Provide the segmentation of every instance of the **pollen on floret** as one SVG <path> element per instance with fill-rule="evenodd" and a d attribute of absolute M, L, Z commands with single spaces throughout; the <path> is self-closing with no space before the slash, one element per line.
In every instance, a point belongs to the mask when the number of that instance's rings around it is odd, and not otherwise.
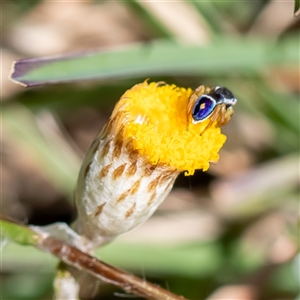
<path fill-rule="evenodd" d="M 208 170 L 210 162 L 216 162 L 219 158 L 218 153 L 227 138 L 222 134 L 220 128 L 213 124 L 207 128 L 209 120 L 196 124 L 192 124 L 188 119 L 187 112 L 188 100 L 193 91 L 192 89 L 157 83 L 150 83 L 146 82 L 136 85 L 125 93 L 116 106 L 114 113 L 118 110 L 121 115 L 120 120 L 125 129 L 123 135 L 123 140 L 132 140 L 133 148 L 139 151 L 139 155 L 143 156 L 152 164 L 164 164 L 178 171 L 186 171 L 184 175 L 192 175 L 196 169 Z"/>

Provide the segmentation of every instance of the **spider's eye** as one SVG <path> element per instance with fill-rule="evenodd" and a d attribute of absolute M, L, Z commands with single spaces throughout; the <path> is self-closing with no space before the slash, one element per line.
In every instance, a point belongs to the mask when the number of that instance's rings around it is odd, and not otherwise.
<path fill-rule="evenodd" d="M 205 95 L 203 95 L 199 97 L 194 106 L 192 112 L 192 116 L 194 120 L 194 121 L 198 122 L 206 120 L 212 113 L 216 105 L 216 102 L 211 98 Z"/>

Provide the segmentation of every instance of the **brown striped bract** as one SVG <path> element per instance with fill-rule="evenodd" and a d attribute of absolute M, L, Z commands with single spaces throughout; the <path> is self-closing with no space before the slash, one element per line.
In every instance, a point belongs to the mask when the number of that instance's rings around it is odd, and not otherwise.
<path fill-rule="evenodd" d="M 111 139 L 107 141 L 103 147 L 101 153 L 100 158 L 104 158 L 108 153 L 110 149 L 111 145 L 113 141 L 112 139 Z"/>
<path fill-rule="evenodd" d="M 153 165 L 149 163 L 147 163 L 146 165 L 145 163 L 144 169 L 143 171 L 145 176 L 149 176 L 153 173 L 157 166 L 155 165 Z"/>
<path fill-rule="evenodd" d="M 136 162 L 138 160 L 139 154 L 138 150 L 132 150 L 134 151 L 130 152 L 128 157 L 131 162 Z"/>
<path fill-rule="evenodd" d="M 107 165 L 102 168 L 99 174 L 99 178 L 102 179 L 104 177 L 106 177 L 112 165 L 112 163 L 111 163 Z"/>
<path fill-rule="evenodd" d="M 161 175 L 160 175 L 157 177 L 148 184 L 148 192 L 153 192 L 158 184 L 160 180 Z"/>
<path fill-rule="evenodd" d="M 129 191 L 130 195 L 134 195 L 136 193 L 140 186 L 141 182 L 142 179 L 140 179 L 136 181 L 130 189 Z"/>
<path fill-rule="evenodd" d="M 114 130 L 114 134 L 109 134 L 105 136 L 98 135 L 99 143 L 92 143 L 97 146 L 97 152 L 89 152 L 80 175 L 83 178 L 78 180 L 85 183 L 81 185 L 78 183 L 76 193 L 76 203 L 80 217 L 74 226 L 80 234 L 100 245 L 105 241 L 109 240 L 122 233 L 127 231 L 148 219 L 167 195 L 178 173 L 161 163 L 153 165 L 134 148 L 134 144 L 132 140 L 122 140 L 122 130 Z M 108 127 L 115 122 L 117 122 L 117 118 L 109 121 Z M 106 129 L 101 134 L 107 134 Z"/>
<path fill-rule="evenodd" d="M 127 164 L 125 163 L 121 165 L 114 170 L 112 174 L 112 179 L 115 180 L 120 177 L 123 173 L 125 169 Z"/>
<path fill-rule="evenodd" d="M 129 192 L 128 190 L 124 192 L 119 196 L 117 197 L 116 204 L 119 204 L 121 202 L 128 196 Z"/>
<path fill-rule="evenodd" d="M 147 203 L 148 206 L 150 206 L 156 197 L 156 192 L 154 192 L 151 196 Z"/>
<path fill-rule="evenodd" d="M 124 200 L 127 196 L 134 195 L 136 193 L 140 186 L 141 180 L 142 179 L 140 179 L 136 181 L 128 190 L 123 193 L 118 197 L 116 202 L 117 204 Z"/>
<path fill-rule="evenodd" d="M 124 143 L 120 140 L 116 140 L 115 145 L 114 143 L 114 148 L 112 158 L 114 159 L 119 158 L 120 155 L 122 150 L 123 144 Z"/>
<path fill-rule="evenodd" d="M 136 205 L 136 204 L 135 202 L 125 214 L 125 218 L 129 218 L 134 212 Z"/>
<path fill-rule="evenodd" d="M 137 169 L 137 163 L 136 161 L 132 163 L 131 163 L 126 172 L 126 176 L 128 177 L 132 176 L 136 173 Z"/>
<path fill-rule="evenodd" d="M 105 206 L 106 203 L 105 202 L 103 203 L 98 206 L 97 207 L 95 211 L 94 212 L 94 216 L 97 217 L 101 214 L 102 211 L 104 206 Z"/>

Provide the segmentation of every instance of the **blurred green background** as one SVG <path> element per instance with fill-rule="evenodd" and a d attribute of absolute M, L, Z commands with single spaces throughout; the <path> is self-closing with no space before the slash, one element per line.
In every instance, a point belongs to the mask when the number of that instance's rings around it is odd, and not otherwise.
<path fill-rule="evenodd" d="M 220 153 L 220 161 L 205 173 L 199 171 L 192 177 L 179 177 L 170 195 L 150 220 L 135 230 L 119 238 L 111 244 L 98 250 L 97 255 L 106 262 L 125 269 L 190 299 L 299 299 L 299 183 L 299 18 L 293 18 L 294 1 L 210 1 L 152 2 L 134 1 L 122 2 L 100 1 L 3 1 L 2 42 L 2 133 L 1 137 L 2 197 L 1 209 L 3 214 L 14 218 L 25 224 L 44 225 L 59 221 L 70 223 L 76 216 L 72 201 L 72 192 L 84 153 L 109 116 L 115 103 L 125 90 L 149 77 L 151 81 L 164 81 L 182 86 L 196 88 L 199 84 L 227 86 L 238 99 L 233 120 L 223 129 L 229 139 Z M 51 299 L 53 279 L 57 262 L 54 258 L 33 248 L 7 243 L 1 251 L 1 299 Z M 7 80 L 13 59 L 54 55 L 100 48 L 105 48 L 106 55 L 98 54 L 87 64 L 87 56 L 75 63 L 79 70 L 78 77 L 91 79 L 25 89 Z M 124 294 L 110 285 L 93 281 L 88 279 L 82 294 L 82 299 L 117 299 Z M 72 72 L 62 64 L 55 75 L 71 79 Z"/>

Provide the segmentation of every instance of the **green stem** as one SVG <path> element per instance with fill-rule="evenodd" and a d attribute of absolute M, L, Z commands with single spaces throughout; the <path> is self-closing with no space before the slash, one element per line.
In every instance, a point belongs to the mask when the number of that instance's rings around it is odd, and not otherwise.
<path fill-rule="evenodd" d="M 172 293 L 133 275 L 120 270 L 103 262 L 67 243 L 50 236 L 37 233 L 28 227 L 0 218 L 1 238 L 7 238 L 17 243 L 25 245 L 31 245 L 54 255 L 67 265 L 66 269 L 62 274 L 59 270 L 56 280 L 60 275 L 62 280 L 59 280 L 61 291 L 57 290 L 56 292 L 68 292 L 63 285 L 72 282 L 72 287 L 69 294 L 78 294 L 78 287 L 76 282 L 76 278 L 68 272 L 74 268 L 82 272 L 86 272 L 101 280 L 115 285 L 121 288 L 125 291 L 151 300 L 185 300 L 185 298 Z"/>

